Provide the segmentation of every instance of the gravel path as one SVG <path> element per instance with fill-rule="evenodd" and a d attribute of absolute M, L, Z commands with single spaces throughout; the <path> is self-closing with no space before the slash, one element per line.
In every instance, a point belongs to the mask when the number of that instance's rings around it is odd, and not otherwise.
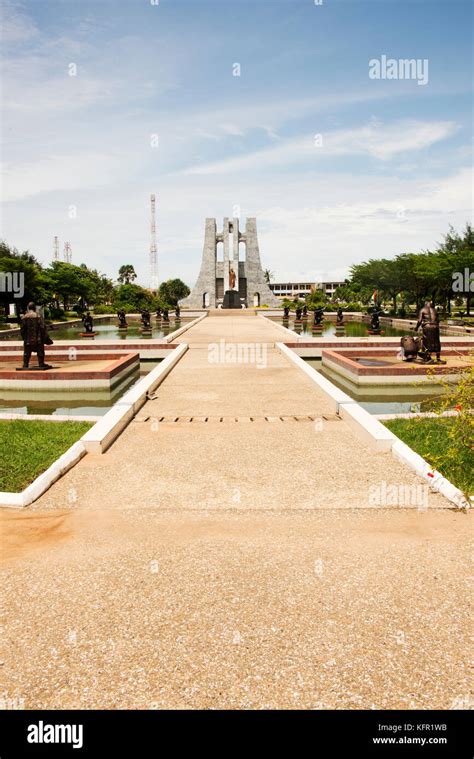
<path fill-rule="evenodd" d="M 2 510 L 1 517 L 5 594 L 4 651 L 1 664 L 3 698 L 28 708 L 464 708 L 469 702 L 467 660 L 469 623 L 466 586 L 470 516 L 452 511 L 441 496 L 431 493 L 422 508 L 370 507 L 370 492 L 387 485 L 419 487 L 421 481 L 388 454 L 375 454 L 355 439 L 345 423 L 335 418 L 317 387 L 272 347 L 281 335 L 269 322 L 247 316 L 209 317 L 181 337 L 192 347 L 148 403 L 104 457 L 87 456 L 27 511 Z M 212 364 L 209 350 L 222 339 L 256 345 L 266 364 Z"/>

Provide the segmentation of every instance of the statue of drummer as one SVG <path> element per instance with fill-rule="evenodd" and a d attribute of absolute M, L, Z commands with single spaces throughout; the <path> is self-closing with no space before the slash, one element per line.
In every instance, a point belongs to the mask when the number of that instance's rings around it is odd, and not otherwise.
<path fill-rule="evenodd" d="M 440 358 L 441 352 L 439 318 L 436 310 L 432 302 L 426 301 L 419 313 L 419 317 L 414 331 L 422 330 L 421 345 L 419 352 L 419 356 L 424 363 L 435 363 L 432 358 L 432 353 L 436 353 L 436 363 L 447 363 Z"/>

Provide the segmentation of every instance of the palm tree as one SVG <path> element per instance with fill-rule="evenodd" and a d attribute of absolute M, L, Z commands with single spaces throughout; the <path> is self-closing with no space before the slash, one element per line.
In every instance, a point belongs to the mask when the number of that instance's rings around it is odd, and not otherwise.
<path fill-rule="evenodd" d="M 137 276 L 135 271 L 133 265 L 127 264 L 121 266 L 119 270 L 118 277 L 118 281 L 122 284 L 129 284 L 135 280 Z"/>
<path fill-rule="evenodd" d="M 264 278 L 266 283 L 269 284 L 270 284 L 271 280 L 274 276 L 274 272 L 268 269 L 265 269 L 264 272 Z"/>

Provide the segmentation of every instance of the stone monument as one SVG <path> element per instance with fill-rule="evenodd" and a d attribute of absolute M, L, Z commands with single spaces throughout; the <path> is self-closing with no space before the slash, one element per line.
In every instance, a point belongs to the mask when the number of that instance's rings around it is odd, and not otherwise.
<path fill-rule="evenodd" d="M 180 301 L 179 306 L 190 309 L 213 308 L 237 308 L 258 306 L 266 304 L 271 307 L 280 307 L 280 302 L 271 291 L 265 279 L 261 264 L 258 244 L 256 218 L 252 217 L 247 218 L 244 234 L 239 231 L 239 219 L 225 217 L 222 232 L 217 233 L 216 218 L 207 218 L 205 224 L 205 238 L 200 272 L 196 283 L 189 296 Z M 241 254 L 240 243 L 245 244 L 245 255 Z"/>

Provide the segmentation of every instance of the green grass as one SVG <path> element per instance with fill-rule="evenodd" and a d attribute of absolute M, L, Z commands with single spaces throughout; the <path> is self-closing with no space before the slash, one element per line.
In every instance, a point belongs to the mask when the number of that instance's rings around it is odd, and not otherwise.
<path fill-rule="evenodd" d="M 448 418 L 416 418 L 414 419 L 398 419 L 385 422 L 386 426 L 404 442 L 420 455 L 432 466 L 466 494 L 474 495 L 474 451 L 465 445 L 456 445 L 455 440 L 448 435 L 453 431 L 456 420 Z"/>
<path fill-rule="evenodd" d="M 0 491 L 15 492 L 20 492 L 45 470 L 93 425 L 86 422 L 46 422 L 38 420 L 27 421 L 19 420 L 1 420 L 0 425 L 0 449 L 2 453 L 0 460 Z"/>

